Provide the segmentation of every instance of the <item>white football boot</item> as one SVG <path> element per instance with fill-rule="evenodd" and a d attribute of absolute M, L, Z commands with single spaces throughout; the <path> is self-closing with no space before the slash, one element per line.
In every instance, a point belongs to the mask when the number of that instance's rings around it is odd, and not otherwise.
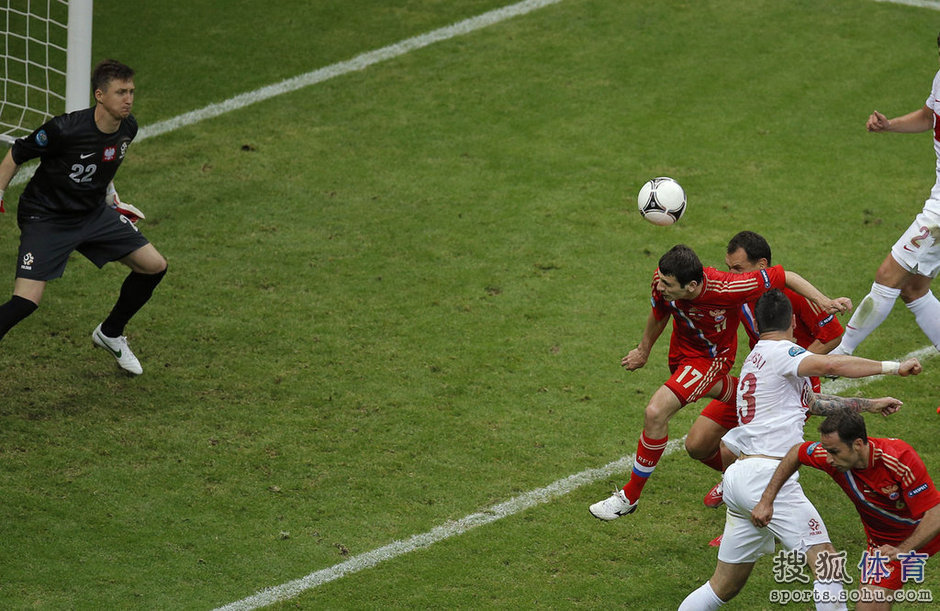
<path fill-rule="evenodd" d="M 125 336 L 120 336 L 115 338 L 111 338 L 104 336 L 101 330 L 101 325 L 99 324 L 94 331 L 92 337 L 94 344 L 108 350 L 116 359 L 119 366 L 123 369 L 135 375 L 140 375 L 143 371 L 139 361 L 130 349 Z"/>
<path fill-rule="evenodd" d="M 606 499 L 590 506 L 589 511 L 595 517 L 602 520 L 609 521 L 614 520 L 621 516 L 633 513 L 637 507 L 637 503 L 630 503 L 622 489 L 616 492 Z"/>

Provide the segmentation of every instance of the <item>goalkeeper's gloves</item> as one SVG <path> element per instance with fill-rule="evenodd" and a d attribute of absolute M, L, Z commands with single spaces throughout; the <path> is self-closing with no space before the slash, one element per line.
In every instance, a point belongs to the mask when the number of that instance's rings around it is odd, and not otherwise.
<path fill-rule="evenodd" d="M 144 213 L 136 207 L 128 203 L 121 201 L 112 183 L 110 183 L 106 195 L 106 203 L 122 215 L 130 220 L 131 223 L 136 224 L 138 220 L 146 218 Z"/>

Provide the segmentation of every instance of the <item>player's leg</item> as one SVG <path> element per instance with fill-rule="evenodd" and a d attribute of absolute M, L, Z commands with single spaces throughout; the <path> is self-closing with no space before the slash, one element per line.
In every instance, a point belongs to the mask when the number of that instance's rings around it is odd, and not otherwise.
<path fill-rule="evenodd" d="M 127 218 L 108 207 L 104 207 L 99 213 L 86 221 L 85 230 L 86 240 L 76 249 L 99 267 L 116 260 L 129 267 L 131 271 L 123 282 L 117 301 L 108 316 L 92 333 L 93 343 L 108 350 L 116 359 L 120 367 L 133 374 L 143 373 L 140 363 L 128 346 L 123 333 L 127 322 L 147 303 L 166 272 L 166 261 L 160 254 Z"/>
<path fill-rule="evenodd" d="M 930 289 L 933 278 L 923 275 L 913 275 L 902 289 L 901 296 L 907 307 L 915 317 L 917 323 L 936 349 L 940 351 L 940 302 Z"/>
<path fill-rule="evenodd" d="M 842 585 L 845 581 L 844 568 L 844 561 L 834 562 L 832 560 L 840 557 L 831 543 L 820 543 L 809 547 L 806 553 L 807 564 L 814 576 L 814 599 L 817 610 L 834 611 L 846 609 L 844 589 Z"/>
<path fill-rule="evenodd" d="M 861 300 L 848 323 L 840 343 L 830 354 L 852 354 L 863 340 L 886 319 L 910 274 L 895 260 L 893 255 L 889 253 L 877 271 L 875 280 L 869 293 Z"/>
<path fill-rule="evenodd" d="M 713 576 L 699 588 L 686 597 L 679 607 L 679 611 L 713 611 L 726 603 L 739 593 L 746 583 L 753 568 L 755 562 L 746 562 L 734 564 L 728 563 L 718 560 Z"/>
<path fill-rule="evenodd" d="M 13 294 L 10 300 L 0 306 L 0 340 L 14 326 L 30 315 L 37 309 L 42 297 L 46 283 L 45 281 L 22 278 L 17 278 L 15 281 Z"/>
<path fill-rule="evenodd" d="M 734 460 L 734 456 L 721 443 L 721 439 L 727 431 L 736 426 L 737 422 L 735 410 L 727 404 L 714 399 L 707 404 L 687 434 L 685 443 L 686 449 L 691 458 L 698 460 L 707 466 L 719 472 L 723 472 Z M 723 484 L 719 480 L 708 492 L 703 499 L 703 504 L 710 508 L 717 508 L 722 504 Z"/>
<path fill-rule="evenodd" d="M 626 485 L 608 498 L 591 505 L 589 510 L 592 515 L 607 522 L 634 512 L 641 493 L 648 479 L 655 469 L 666 447 L 668 439 L 668 421 L 683 405 L 670 388 L 663 384 L 653 395 L 644 413 L 644 428 L 640 436 L 630 479 Z"/>
<path fill-rule="evenodd" d="M 101 325 L 102 332 L 109 337 L 118 337 L 123 335 L 126 324 L 151 298 L 156 287 L 164 277 L 167 269 L 166 261 L 153 245 L 148 243 L 119 260 L 130 268 L 130 272 L 123 282 L 118 299 L 109 315 Z"/>
<path fill-rule="evenodd" d="M 685 447 L 690 457 L 701 462 L 722 473 L 730 461 L 724 463 L 720 449 L 720 440 L 727 431 L 737 425 L 737 419 L 736 412 L 733 406 L 715 399 L 709 402 L 693 424 L 686 437 Z"/>

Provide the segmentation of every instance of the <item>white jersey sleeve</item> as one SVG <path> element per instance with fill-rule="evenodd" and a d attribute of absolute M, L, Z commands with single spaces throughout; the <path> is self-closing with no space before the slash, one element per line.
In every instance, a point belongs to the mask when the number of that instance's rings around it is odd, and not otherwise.
<path fill-rule="evenodd" d="M 798 375 L 798 368 L 801 361 L 812 354 L 794 343 L 786 340 L 760 340 L 744 362 L 740 373 L 736 403 L 739 424 L 723 437 L 724 444 L 737 455 L 762 455 L 774 457 L 783 457 L 792 446 L 803 442 L 803 426 L 807 413 L 806 398 L 811 386 L 809 379 Z"/>

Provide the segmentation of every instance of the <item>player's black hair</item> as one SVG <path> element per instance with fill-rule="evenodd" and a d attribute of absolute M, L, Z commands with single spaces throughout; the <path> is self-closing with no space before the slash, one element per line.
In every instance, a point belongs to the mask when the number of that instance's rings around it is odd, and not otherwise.
<path fill-rule="evenodd" d="M 112 80 L 132 80 L 135 73 L 133 69 L 126 65 L 112 59 L 105 59 L 97 64 L 93 70 L 91 80 L 92 92 L 99 90 L 105 91 Z"/>
<path fill-rule="evenodd" d="M 755 309 L 755 315 L 758 331 L 762 333 L 788 330 L 792 322 L 793 311 L 791 303 L 784 293 L 778 289 L 772 289 L 765 293 L 758 299 Z"/>
<path fill-rule="evenodd" d="M 855 439 L 861 439 L 864 444 L 868 444 L 867 432 L 864 418 L 860 414 L 847 411 L 839 411 L 829 416 L 820 424 L 819 428 L 820 434 L 826 434 L 837 433 L 840 441 L 851 447 Z"/>
<path fill-rule="evenodd" d="M 694 281 L 703 282 L 704 275 L 702 263 L 694 251 L 689 247 L 683 244 L 678 244 L 673 247 L 660 258 L 658 265 L 660 275 L 667 275 L 675 277 L 681 287 L 685 287 L 689 282 Z"/>
<path fill-rule="evenodd" d="M 745 251 L 748 261 L 755 265 L 760 258 L 766 259 L 768 266 L 772 264 L 771 249 L 765 238 L 761 235 L 752 231 L 742 231 L 732 237 L 728 244 L 726 252 L 730 255 L 740 249 Z"/>

